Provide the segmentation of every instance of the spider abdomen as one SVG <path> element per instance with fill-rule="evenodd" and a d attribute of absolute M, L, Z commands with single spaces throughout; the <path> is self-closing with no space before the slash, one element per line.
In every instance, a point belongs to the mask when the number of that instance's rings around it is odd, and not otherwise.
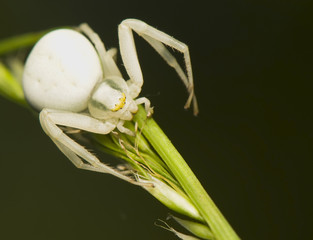
<path fill-rule="evenodd" d="M 68 29 L 59 29 L 49 33 L 39 40 L 31 52 L 26 62 L 23 78 L 23 87 L 26 99 L 32 106 L 38 110 L 48 108 L 78 112 L 86 109 L 91 92 L 98 81 L 102 79 L 102 70 L 98 55 L 90 41 L 84 36 L 76 31 Z"/>

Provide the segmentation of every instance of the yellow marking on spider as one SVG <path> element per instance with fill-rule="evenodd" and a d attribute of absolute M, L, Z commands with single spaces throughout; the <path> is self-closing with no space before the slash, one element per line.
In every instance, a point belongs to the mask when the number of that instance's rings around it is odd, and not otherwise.
<path fill-rule="evenodd" d="M 123 108 L 126 102 L 126 96 L 123 92 L 122 95 L 122 96 L 123 97 L 119 98 L 119 103 L 114 105 L 116 106 L 112 109 L 110 110 L 114 112 L 115 112 Z"/>

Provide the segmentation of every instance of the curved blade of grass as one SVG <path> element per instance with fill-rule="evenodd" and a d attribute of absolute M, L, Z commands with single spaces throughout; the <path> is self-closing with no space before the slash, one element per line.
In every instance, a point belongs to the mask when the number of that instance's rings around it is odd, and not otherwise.
<path fill-rule="evenodd" d="M 15 78 L 11 72 L 4 64 L 0 62 L 0 94 L 7 98 L 16 102 L 22 105 L 26 105 L 26 103 L 21 85 L 19 83 Z"/>
<path fill-rule="evenodd" d="M 28 33 L 16 36 L 11 37 L 1 40 L 0 41 L 0 56 L 17 50 L 18 49 L 30 47 L 34 45 L 42 36 L 57 28 L 53 28 L 44 31 Z"/>
<path fill-rule="evenodd" d="M 141 129 L 143 134 L 158 153 L 169 168 L 193 203 L 197 208 L 206 222 L 210 227 L 217 240 L 235 240 L 240 239 L 209 196 L 185 161 L 162 130 L 152 118 L 147 118 L 146 113 L 142 106 L 139 106 L 139 111 L 134 117 L 133 121 L 138 123 L 139 128 Z"/>

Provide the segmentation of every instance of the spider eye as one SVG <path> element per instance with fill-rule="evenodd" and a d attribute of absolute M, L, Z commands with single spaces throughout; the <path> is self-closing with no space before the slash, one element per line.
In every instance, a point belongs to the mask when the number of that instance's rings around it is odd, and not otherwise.
<path fill-rule="evenodd" d="M 115 106 L 112 110 L 111 108 L 111 111 L 115 112 L 123 108 L 126 103 L 126 96 L 123 92 L 122 95 L 122 96 L 123 97 L 119 98 L 119 103 L 115 104 Z"/>
<path fill-rule="evenodd" d="M 125 108 L 126 102 L 126 95 L 116 82 L 109 79 L 106 79 L 97 86 L 92 94 L 91 98 L 88 105 L 89 110 L 91 115 L 97 118 L 102 119 L 108 119 L 117 115 L 114 113 L 124 108 Z"/>

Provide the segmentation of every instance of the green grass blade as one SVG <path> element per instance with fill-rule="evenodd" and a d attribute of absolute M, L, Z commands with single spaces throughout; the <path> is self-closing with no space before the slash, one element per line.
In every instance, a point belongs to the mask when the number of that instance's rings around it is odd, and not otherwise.
<path fill-rule="evenodd" d="M 217 240 L 237 240 L 239 238 L 222 214 L 204 189 L 201 184 L 185 161 L 158 125 L 152 118 L 148 119 L 146 117 L 146 113 L 141 106 L 134 118 L 134 122 L 137 122 L 144 135 L 170 169 L 186 193 L 190 198 L 201 214 L 202 216 L 210 227 Z"/>

